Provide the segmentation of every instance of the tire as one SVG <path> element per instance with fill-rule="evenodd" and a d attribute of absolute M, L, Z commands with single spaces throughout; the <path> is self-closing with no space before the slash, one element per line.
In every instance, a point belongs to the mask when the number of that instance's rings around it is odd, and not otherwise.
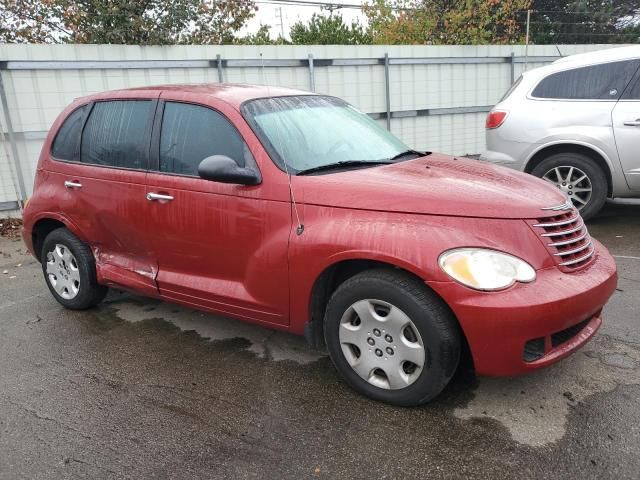
<path fill-rule="evenodd" d="M 446 387 L 456 370 L 460 359 L 461 335 L 457 320 L 446 304 L 420 280 L 405 272 L 388 269 L 376 269 L 362 272 L 348 279 L 338 287 L 329 300 L 324 321 L 325 340 L 331 359 L 342 378 L 356 391 L 373 399 L 400 406 L 413 406 L 425 403 L 436 397 Z M 423 346 L 423 364 L 419 365 L 418 347 Z M 406 324 L 407 317 L 411 324 L 408 329 L 403 327 L 399 330 L 396 326 Z M 415 364 L 403 359 L 417 359 Z"/>
<path fill-rule="evenodd" d="M 602 170 L 592 159 L 585 155 L 573 152 L 555 154 L 546 158 L 531 171 L 533 175 L 550 181 L 566 192 L 585 220 L 591 218 L 599 212 L 606 201 L 608 188 L 607 178 Z M 571 175 L 573 180 L 577 180 L 585 173 L 586 179 L 573 185 L 569 182 L 563 182 L 568 185 L 564 186 L 558 179 L 556 172 L 560 172 L 566 181 L 566 175 Z M 587 188 L 589 183 L 591 187 L 591 192 L 589 196 L 584 192 L 575 192 L 575 188 Z M 573 166 L 573 173 L 569 172 Z M 586 200 L 586 204 L 580 203 Z M 570 184 L 573 188 L 569 189 Z"/>
<path fill-rule="evenodd" d="M 58 228 L 49 233 L 43 243 L 41 256 L 43 273 L 48 287 L 56 300 L 66 308 L 74 310 L 83 310 L 93 307 L 102 301 L 108 292 L 108 288 L 97 283 L 94 257 L 89 247 L 74 235 L 67 228 Z"/>

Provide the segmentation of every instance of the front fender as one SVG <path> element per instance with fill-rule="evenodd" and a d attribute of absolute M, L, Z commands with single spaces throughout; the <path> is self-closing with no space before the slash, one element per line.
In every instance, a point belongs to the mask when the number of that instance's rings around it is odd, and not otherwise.
<path fill-rule="evenodd" d="M 496 249 L 522 257 L 537 269 L 552 266 L 552 261 L 541 242 L 523 220 L 515 219 L 493 219 L 406 214 L 305 205 L 304 210 L 304 232 L 300 235 L 292 235 L 289 250 L 289 261 L 291 293 L 291 331 L 302 334 L 306 323 L 310 317 L 310 301 L 315 282 L 327 268 L 347 260 L 371 260 L 384 263 L 409 271 L 426 282 L 444 282 L 450 280 L 438 266 L 438 258 L 445 250 L 462 247 L 480 247 Z"/>

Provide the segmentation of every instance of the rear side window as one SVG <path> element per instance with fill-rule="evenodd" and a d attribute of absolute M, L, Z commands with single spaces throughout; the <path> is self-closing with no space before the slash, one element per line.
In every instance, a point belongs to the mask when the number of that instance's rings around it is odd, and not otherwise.
<path fill-rule="evenodd" d="M 538 98 L 561 99 L 602 100 L 617 100 L 620 96 L 638 68 L 638 60 L 629 60 L 577 68 L 552 74 L 541 81 L 532 92 L 532 96 Z"/>
<path fill-rule="evenodd" d="M 159 165 L 160 172 L 197 176 L 198 166 L 202 160 L 209 156 L 216 155 L 225 155 L 236 161 L 241 168 L 245 166 L 246 156 L 250 155 L 241 136 L 228 120 L 221 114 L 207 107 L 183 103 L 167 102 L 164 108 L 160 138 Z"/>
<path fill-rule="evenodd" d="M 627 100 L 640 100 L 640 78 L 635 81 L 635 83 L 630 86 L 625 92 L 622 98 L 622 99 Z"/>
<path fill-rule="evenodd" d="M 51 152 L 54 158 L 65 160 L 78 161 L 80 157 L 80 136 L 85 113 L 86 109 L 86 105 L 73 111 L 66 119 L 58 131 L 53 144 Z"/>
<path fill-rule="evenodd" d="M 148 153 L 146 133 L 149 125 L 153 102 L 145 100 L 127 100 L 125 101 L 109 101 L 99 102 L 95 104 L 86 123 L 82 136 L 81 159 L 83 163 L 135 169 L 146 169 Z"/>

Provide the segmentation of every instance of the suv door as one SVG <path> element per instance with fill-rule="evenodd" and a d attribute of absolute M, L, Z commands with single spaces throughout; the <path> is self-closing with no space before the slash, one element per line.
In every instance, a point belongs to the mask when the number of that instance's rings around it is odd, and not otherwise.
<path fill-rule="evenodd" d="M 616 105 L 612 113 L 612 122 L 614 130 L 615 140 L 616 145 L 622 168 L 629 188 L 633 190 L 640 190 L 640 75 L 638 75 L 635 80 L 624 93 L 622 97 Z"/>
<path fill-rule="evenodd" d="M 158 295 L 155 283 L 156 264 L 147 245 L 145 222 L 148 206 L 146 199 L 146 174 L 151 131 L 157 100 L 153 98 L 131 98 L 114 100 L 100 100 L 81 107 L 69 116 L 57 134 L 51 149 L 52 165 L 49 182 L 55 186 L 56 191 L 51 193 L 59 200 L 59 210 L 75 225 L 85 241 L 92 247 L 96 260 L 99 281 L 133 289 L 147 295 Z"/>
<path fill-rule="evenodd" d="M 152 142 L 152 155 L 155 172 L 150 172 L 147 178 L 149 203 L 151 207 L 149 218 L 153 241 L 154 256 L 158 259 L 157 283 L 161 296 L 178 302 L 268 324 L 288 325 L 288 240 L 291 229 L 291 207 L 289 202 L 271 200 L 267 195 L 268 187 L 225 184 L 201 179 L 197 174 L 198 164 L 210 155 L 226 155 L 242 165 L 258 168 L 252 152 L 238 130 L 223 113 L 205 105 L 166 100 L 160 102 Z"/>

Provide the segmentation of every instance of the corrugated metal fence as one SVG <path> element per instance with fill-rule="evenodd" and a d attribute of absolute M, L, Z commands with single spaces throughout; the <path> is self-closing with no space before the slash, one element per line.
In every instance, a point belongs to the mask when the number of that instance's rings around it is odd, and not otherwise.
<path fill-rule="evenodd" d="M 30 196 L 34 171 L 41 146 L 47 130 L 61 110 L 76 97 L 100 91 L 154 84 L 176 83 L 227 82 L 254 83 L 292 87 L 342 97 L 376 119 L 405 141 L 411 147 L 460 155 L 480 153 L 484 147 L 484 115 L 525 68 L 541 66 L 565 55 L 611 47 L 605 45 L 529 46 L 526 59 L 523 46 L 184 46 L 150 47 L 107 45 L 0 45 L 0 131 L 0 211 L 16 210 L 18 202 Z"/>

